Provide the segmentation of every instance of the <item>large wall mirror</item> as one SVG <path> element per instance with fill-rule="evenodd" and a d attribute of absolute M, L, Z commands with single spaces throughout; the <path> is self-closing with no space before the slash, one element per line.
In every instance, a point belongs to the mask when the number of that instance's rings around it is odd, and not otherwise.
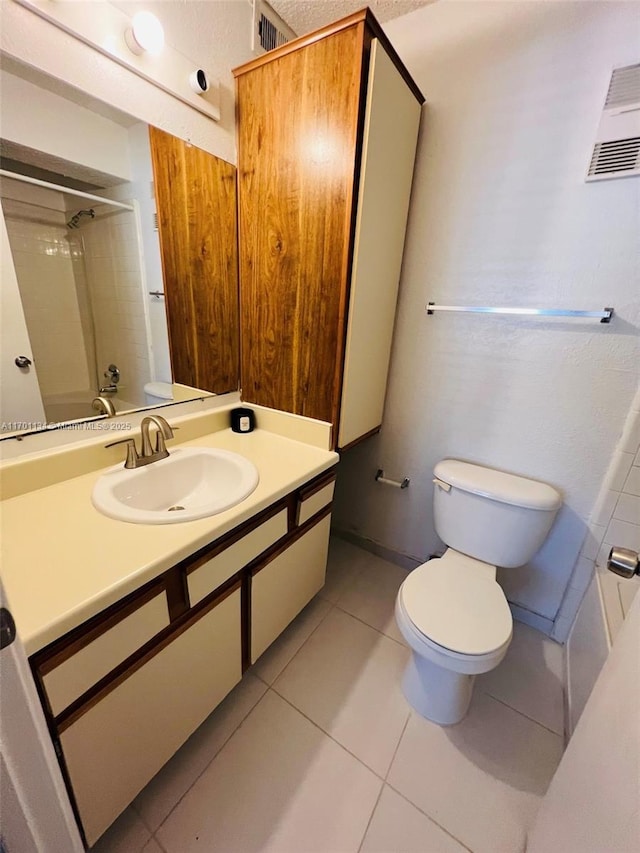
<path fill-rule="evenodd" d="M 112 403 L 117 413 L 233 391 L 239 388 L 235 168 L 213 156 L 25 67 L 4 63 L 2 69 L 1 204 L 2 274 L 0 440 L 57 424 L 101 416 L 92 403 L 99 395 Z"/>

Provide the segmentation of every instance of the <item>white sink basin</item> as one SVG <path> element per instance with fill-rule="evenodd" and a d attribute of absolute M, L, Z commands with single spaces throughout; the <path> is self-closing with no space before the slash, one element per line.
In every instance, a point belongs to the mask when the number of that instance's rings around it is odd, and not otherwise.
<path fill-rule="evenodd" d="M 169 457 L 137 469 L 125 469 L 121 464 L 102 475 L 95 485 L 92 495 L 93 505 L 102 513 L 112 518 L 138 524 L 170 524 L 200 519 L 223 511 L 237 504 L 253 492 L 259 481 L 258 471 L 252 462 L 238 454 L 224 450 L 205 448 L 178 448 L 170 451 Z"/>

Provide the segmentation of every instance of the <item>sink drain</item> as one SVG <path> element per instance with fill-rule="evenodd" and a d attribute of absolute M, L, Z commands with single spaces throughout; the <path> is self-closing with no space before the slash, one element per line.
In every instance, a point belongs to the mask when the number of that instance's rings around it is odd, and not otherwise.
<path fill-rule="evenodd" d="M 180 505 L 175 505 L 173 506 L 168 508 L 168 512 L 176 511 L 185 510 L 185 507 Z"/>

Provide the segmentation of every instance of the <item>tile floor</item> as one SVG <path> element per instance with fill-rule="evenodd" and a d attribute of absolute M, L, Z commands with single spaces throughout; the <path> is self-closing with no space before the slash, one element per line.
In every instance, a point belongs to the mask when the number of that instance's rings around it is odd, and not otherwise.
<path fill-rule="evenodd" d="M 395 625 L 393 610 L 398 587 L 406 575 L 405 571 L 338 538 L 332 540 L 326 586 L 245 676 L 241 682 L 94 847 L 94 853 L 167 853 L 272 851 L 276 853 L 459 853 L 465 849 L 480 853 L 515 853 L 524 849 L 525 836 L 561 756 L 563 744 L 562 648 L 531 628 L 517 623 L 509 653 L 498 669 L 478 678 L 469 715 L 457 727 L 441 728 L 412 713 L 400 690 L 401 677 L 408 651 Z"/>

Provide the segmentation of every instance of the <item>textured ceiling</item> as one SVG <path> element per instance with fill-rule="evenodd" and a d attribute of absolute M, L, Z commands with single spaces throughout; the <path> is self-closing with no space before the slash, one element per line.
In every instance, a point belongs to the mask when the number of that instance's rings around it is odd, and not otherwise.
<path fill-rule="evenodd" d="M 378 21 L 382 23 L 401 16 L 428 4 L 434 0 L 367 0 L 318 0 L 268 0 L 269 3 L 291 28 L 299 35 L 303 35 L 359 10 L 368 4 Z"/>

